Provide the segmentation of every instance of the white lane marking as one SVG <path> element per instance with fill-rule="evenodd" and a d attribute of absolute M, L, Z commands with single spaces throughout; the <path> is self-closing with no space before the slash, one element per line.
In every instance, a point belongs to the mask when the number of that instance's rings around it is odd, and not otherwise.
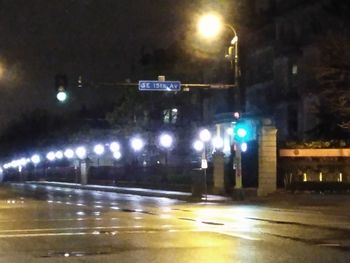
<path fill-rule="evenodd" d="M 28 229 L 18 229 L 0 230 L 0 233 L 18 233 L 25 232 L 23 233 L 30 232 L 50 232 L 67 231 L 71 231 L 92 230 L 111 230 L 116 229 L 120 230 L 127 229 L 127 230 L 135 228 L 141 228 L 144 226 L 138 225 L 131 225 L 129 226 L 106 226 L 86 227 L 80 227 L 60 228 L 48 228 Z M 159 229 L 158 225 L 157 227 L 145 227 L 143 228 L 150 229 Z M 191 228 L 187 230 L 191 231 Z"/>
<path fill-rule="evenodd" d="M 88 235 L 92 235 L 92 233 L 76 232 L 74 233 L 44 233 L 26 234 L 13 234 L 1 235 L 0 233 L 0 238 L 11 238 L 28 237 L 39 237 L 56 236 L 71 236 L 78 235 L 76 236 Z"/>
<path fill-rule="evenodd" d="M 106 226 L 104 227 L 100 226 L 102 227 L 79 227 L 73 228 L 75 227 L 65 228 L 47 228 L 29 229 L 16 229 L 4 230 L 0 230 L 0 233 L 7 233 L 26 232 L 34 232 L 53 231 L 64 231 L 81 230 L 85 230 L 110 229 L 115 229 L 130 228 L 133 226 L 126 227 L 125 225 L 124 227 L 120 226 Z"/>
<path fill-rule="evenodd" d="M 59 236 L 77 236 L 92 235 L 96 235 L 103 234 L 97 231 L 93 231 L 91 232 L 78 232 L 58 233 L 34 233 L 14 234 L 0 234 L 0 239 L 3 238 L 12 238 L 31 237 L 38 237 Z M 127 230 L 125 231 L 113 231 L 112 230 L 111 235 L 115 235 L 121 233 L 133 234 L 144 233 L 149 233 L 153 234 L 155 233 L 159 233 L 159 231 L 157 230 Z M 205 231 L 197 230 L 176 230 L 176 232 L 203 232 Z"/>
<path fill-rule="evenodd" d="M 212 231 L 214 232 L 234 237 L 238 237 L 239 238 L 248 240 L 253 241 L 257 241 L 261 240 L 261 239 L 253 237 L 247 235 L 234 233 L 230 232 L 218 231 Z"/>

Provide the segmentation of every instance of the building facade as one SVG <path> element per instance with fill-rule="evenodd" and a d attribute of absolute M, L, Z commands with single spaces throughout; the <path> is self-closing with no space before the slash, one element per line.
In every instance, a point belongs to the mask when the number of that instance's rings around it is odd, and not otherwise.
<path fill-rule="evenodd" d="M 316 90 L 318 84 L 313 73 L 313 68 L 318 66 L 320 62 L 320 42 L 325 41 L 325 37 L 333 28 L 340 18 L 338 14 L 341 8 L 340 1 L 324 0 L 269 0 L 263 1 L 258 0 L 254 1 L 247 1 L 251 10 L 250 24 L 242 32 L 245 36 L 242 45 L 243 60 L 242 65 L 242 85 L 244 86 L 246 103 L 246 113 L 271 117 L 275 120 L 278 131 L 278 137 L 279 141 L 307 139 L 310 131 L 318 124 L 317 111 L 319 102 Z"/>

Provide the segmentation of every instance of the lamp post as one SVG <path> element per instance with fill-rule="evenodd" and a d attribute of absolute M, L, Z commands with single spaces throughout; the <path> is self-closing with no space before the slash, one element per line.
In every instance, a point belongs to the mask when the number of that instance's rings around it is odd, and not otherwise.
<path fill-rule="evenodd" d="M 227 28 L 233 33 L 233 37 L 231 40 L 225 57 L 229 59 L 231 68 L 233 70 L 235 79 L 234 80 L 234 87 L 237 89 L 235 101 L 241 109 L 240 94 L 239 79 L 240 75 L 239 64 L 238 35 L 237 32 L 233 26 L 227 23 L 223 23 L 220 17 L 216 15 L 212 14 L 208 14 L 203 16 L 199 19 L 198 26 L 198 30 L 201 35 L 207 38 L 211 38 L 215 37 L 219 34 L 223 27 Z M 234 139 L 234 135 L 232 135 L 232 144 L 234 148 L 235 154 L 233 161 L 233 168 L 235 171 L 235 189 L 242 189 L 242 184 L 241 155 L 241 151 L 240 146 Z M 232 130 L 235 128 L 233 126 Z"/>
<path fill-rule="evenodd" d="M 202 129 L 199 134 L 199 138 L 204 144 L 204 148 L 202 154 L 201 168 L 203 169 L 204 173 L 204 177 L 205 195 L 205 199 L 207 202 L 207 170 L 208 166 L 207 155 L 207 144 L 211 139 L 212 136 L 211 135 L 210 131 L 207 129 Z"/>
<path fill-rule="evenodd" d="M 239 69 L 239 64 L 238 41 L 238 36 L 237 32 L 233 26 L 227 23 L 223 23 L 220 17 L 214 14 L 208 14 L 201 17 L 198 22 L 198 30 L 201 36 L 203 36 L 206 38 L 213 38 L 217 36 L 221 32 L 223 27 L 227 28 L 233 33 L 233 37 L 228 48 L 226 56 L 230 61 L 231 68 L 234 70 L 235 78 L 235 85 L 237 89 L 239 87 L 239 83 L 238 79 L 240 74 Z"/>
<path fill-rule="evenodd" d="M 169 153 L 170 150 L 173 145 L 173 142 L 174 140 L 172 135 L 168 133 L 164 133 L 159 136 L 159 144 L 161 148 L 165 150 L 165 163 L 166 167 L 168 165 Z"/>
<path fill-rule="evenodd" d="M 103 145 L 102 144 L 98 144 L 94 146 L 94 152 L 97 156 L 97 165 L 99 168 L 100 162 L 100 156 L 104 153 L 105 149 Z"/>

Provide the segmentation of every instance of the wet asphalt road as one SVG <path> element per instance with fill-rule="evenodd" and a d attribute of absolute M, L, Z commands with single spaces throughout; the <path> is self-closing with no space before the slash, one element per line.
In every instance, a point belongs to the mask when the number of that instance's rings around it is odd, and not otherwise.
<path fill-rule="evenodd" d="M 328 215 L 326 211 L 304 211 L 232 204 L 223 205 L 210 203 L 193 204 L 164 198 L 156 198 L 131 195 L 72 189 L 48 186 L 20 185 L 10 187 L 0 186 L 0 262 L 213 262 L 217 263 L 228 262 L 350 262 L 350 221 L 348 217 Z"/>

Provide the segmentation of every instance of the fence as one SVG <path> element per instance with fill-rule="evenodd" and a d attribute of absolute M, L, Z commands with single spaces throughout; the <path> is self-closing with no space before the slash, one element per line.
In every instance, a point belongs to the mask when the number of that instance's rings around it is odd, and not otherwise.
<path fill-rule="evenodd" d="M 280 149 L 279 151 L 278 174 L 279 184 L 284 186 L 287 189 L 293 190 L 338 191 L 345 191 L 350 190 L 350 149 Z"/>

